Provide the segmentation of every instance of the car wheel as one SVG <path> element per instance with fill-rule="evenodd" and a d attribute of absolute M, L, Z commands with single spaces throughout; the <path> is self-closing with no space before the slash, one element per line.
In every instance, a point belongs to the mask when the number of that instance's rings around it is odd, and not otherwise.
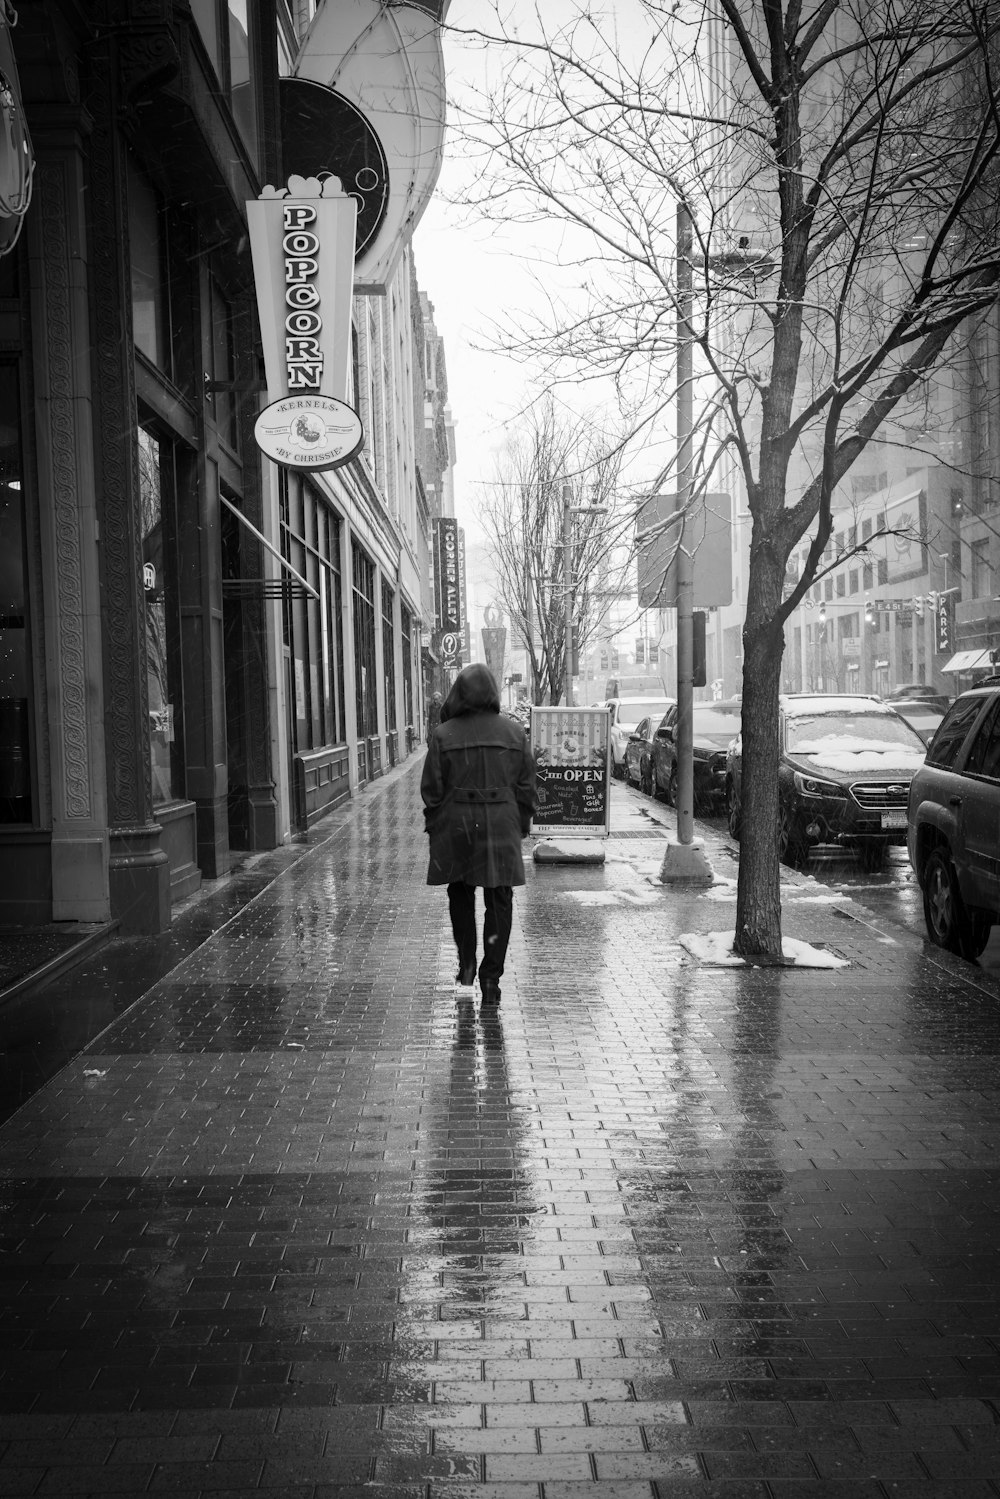
<path fill-rule="evenodd" d="M 731 837 L 738 842 L 741 836 L 742 814 L 740 798 L 734 782 L 729 780 L 726 787 L 726 804 L 728 828 Z"/>
<path fill-rule="evenodd" d="M 884 868 L 888 846 L 887 840 L 882 839 L 870 839 L 860 844 L 858 850 L 861 867 L 865 872 L 872 873 L 880 872 Z"/>
<path fill-rule="evenodd" d="M 787 805 L 782 805 L 780 812 L 779 839 L 779 860 L 791 867 L 797 868 L 806 862 L 809 852 L 809 844 L 800 820 Z"/>
<path fill-rule="evenodd" d="M 931 942 L 944 949 L 973 960 L 978 958 L 985 948 L 989 939 L 991 924 L 989 918 L 980 912 L 968 912 L 961 894 L 955 869 L 947 846 L 939 846 L 932 850 L 923 869 L 921 882 L 926 929 Z"/>
<path fill-rule="evenodd" d="M 679 795 L 677 766 L 675 762 L 671 767 L 668 777 L 668 781 L 665 796 L 665 800 L 669 806 L 676 808 Z"/>

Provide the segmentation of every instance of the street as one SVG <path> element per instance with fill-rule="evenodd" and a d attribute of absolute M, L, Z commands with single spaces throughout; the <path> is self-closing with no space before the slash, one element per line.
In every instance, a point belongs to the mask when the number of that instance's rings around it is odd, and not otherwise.
<path fill-rule="evenodd" d="M 904 846 L 890 848 L 883 870 L 875 874 L 863 870 L 851 851 L 824 844 L 813 851 L 802 871 L 833 891 L 842 892 L 866 907 L 878 920 L 899 926 L 920 940 L 927 940 L 921 893 Z M 995 928 L 986 949 L 979 959 L 979 968 L 1000 977 L 1000 928 Z M 725 815 L 703 816 L 700 820 L 721 838 L 728 837 Z"/>

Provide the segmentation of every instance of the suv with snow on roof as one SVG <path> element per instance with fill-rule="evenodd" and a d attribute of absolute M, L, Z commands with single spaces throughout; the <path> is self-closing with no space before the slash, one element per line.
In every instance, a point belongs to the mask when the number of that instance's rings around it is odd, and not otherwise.
<path fill-rule="evenodd" d="M 1000 920 L 1000 676 L 991 676 L 954 700 L 928 747 L 926 761 L 912 780 L 909 801 L 909 857 L 921 888 L 928 936 L 933 943 L 970 959 L 978 958 L 987 944 L 992 926 Z"/>
<path fill-rule="evenodd" d="M 911 778 L 924 760 L 924 743 L 913 727 L 875 696 L 822 694 L 786 694 L 779 699 L 779 855 L 786 864 L 801 864 L 815 844 L 832 843 L 854 847 L 866 869 L 880 869 L 888 846 L 905 844 L 907 831 L 907 801 Z M 730 832 L 738 839 L 742 820 L 742 738 L 736 737 L 728 752 L 726 790 Z"/>

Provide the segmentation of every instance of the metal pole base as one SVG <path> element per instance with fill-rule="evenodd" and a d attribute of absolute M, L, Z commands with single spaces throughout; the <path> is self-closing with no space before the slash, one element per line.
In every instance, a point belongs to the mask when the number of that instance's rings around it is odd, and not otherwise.
<path fill-rule="evenodd" d="M 678 844 L 669 844 L 665 852 L 658 878 L 661 883 L 712 884 L 715 878 L 705 852 L 704 840 L 694 839 L 690 843 Z"/>

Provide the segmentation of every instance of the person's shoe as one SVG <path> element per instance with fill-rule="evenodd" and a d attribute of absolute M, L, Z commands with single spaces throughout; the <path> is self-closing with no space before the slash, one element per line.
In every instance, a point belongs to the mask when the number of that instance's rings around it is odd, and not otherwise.
<path fill-rule="evenodd" d="M 462 987 L 472 987 L 476 981 L 477 972 L 475 960 L 467 967 L 460 967 L 456 977 L 456 983 Z"/>
<path fill-rule="evenodd" d="M 498 982 L 494 980 L 484 980 L 480 979 L 481 991 L 481 1003 L 483 1007 L 488 1007 L 498 1006 L 501 1001 L 501 993 Z"/>

